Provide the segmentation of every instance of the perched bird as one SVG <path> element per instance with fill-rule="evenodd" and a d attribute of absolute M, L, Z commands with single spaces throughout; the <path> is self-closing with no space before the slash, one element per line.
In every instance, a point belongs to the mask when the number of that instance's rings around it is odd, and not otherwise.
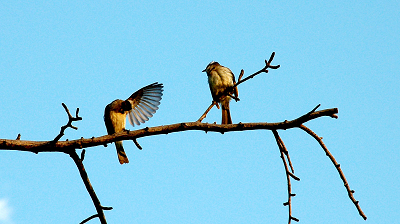
<path fill-rule="evenodd" d="M 129 120 L 131 125 L 134 126 L 134 124 L 139 125 L 143 123 L 153 116 L 157 109 L 160 104 L 160 100 L 162 99 L 163 85 L 156 82 L 140 89 L 131 95 L 128 99 L 124 101 L 119 99 L 115 100 L 106 106 L 104 114 L 104 119 L 106 128 L 109 135 L 120 132 L 125 130 L 126 121 L 126 117 L 129 113 Z M 123 146 L 122 141 L 116 141 L 115 143 L 120 164 L 129 163 L 129 161 L 124 150 Z"/>
<path fill-rule="evenodd" d="M 232 94 L 234 95 L 236 100 L 238 100 L 238 91 L 237 87 L 233 87 L 236 83 L 234 75 L 230 69 L 221 65 L 217 62 L 211 61 L 203 71 L 207 73 L 209 85 L 213 100 L 217 103 L 217 107 L 219 108 L 218 103 L 222 104 L 221 105 L 222 111 L 222 120 L 221 124 L 232 124 L 230 113 L 229 103 L 231 99 Z"/>

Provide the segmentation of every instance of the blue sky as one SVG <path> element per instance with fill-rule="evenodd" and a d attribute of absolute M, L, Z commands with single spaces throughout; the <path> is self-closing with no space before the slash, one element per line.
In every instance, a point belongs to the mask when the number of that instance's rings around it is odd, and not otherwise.
<path fill-rule="evenodd" d="M 58 134 L 60 127 L 68 121 L 61 103 L 65 103 L 72 112 L 78 107 L 83 120 L 76 123 L 77 131 L 69 129 L 62 140 L 106 135 L 103 119 L 104 107 L 114 99 L 124 99 L 138 89 L 153 82 L 163 82 L 165 89 L 160 108 L 154 116 L 140 128 L 197 120 L 212 101 L 206 77 L 202 71 L 212 59 L 230 68 L 237 76 L 242 68 L 246 76 L 262 68 L 272 52 L 276 52 L 274 62 L 282 68 L 258 76 L 239 86 L 240 102 L 231 102 L 232 122 L 276 122 L 297 118 L 321 103 L 321 109 L 338 107 L 340 119 L 322 118 L 306 123 L 310 128 L 320 135 L 341 166 L 370 223 L 388 223 L 398 219 L 400 181 L 398 171 L 400 136 L 399 64 L 400 54 L 399 1 L 310 1 L 306 2 L 284 1 L 219 1 L 131 2 L 5 1 L 0 4 L 0 74 L 2 106 L 0 110 L 0 139 L 15 139 L 20 132 L 22 140 L 51 140 Z M 254 131 L 220 134 L 191 131 L 138 139 L 144 150 L 139 151 L 131 141 L 123 142 L 131 163 L 121 166 L 118 162 L 114 146 L 89 148 L 84 162 L 91 181 L 103 205 L 115 208 L 105 212 L 108 223 L 287 223 L 287 208 L 282 205 L 287 199 L 286 182 L 283 165 L 272 132 Z M 63 153 L 32 153 L 1 150 L 0 155 L 0 224 L 40 223 L 77 223 L 96 212 L 72 160 Z M 279 132 L 290 153 L 299 182 L 292 182 L 292 191 L 297 195 L 293 200 L 293 215 L 303 223 L 365 223 L 349 199 L 337 172 L 316 141 L 298 128 Z M 221 112 L 214 108 L 203 122 L 220 122 Z"/>

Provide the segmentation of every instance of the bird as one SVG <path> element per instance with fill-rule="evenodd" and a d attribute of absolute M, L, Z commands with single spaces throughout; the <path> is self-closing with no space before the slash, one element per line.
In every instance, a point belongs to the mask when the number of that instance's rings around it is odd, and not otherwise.
<path fill-rule="evenodd" d="M 232 124 L 232 121 L 230 113 L 229 103 L 234 94 L 234 98 L 237 102 L 238 98 L 238 90 L 236 85 L 235 77 L 233 73 L 230 69 L 219 64 L 218 62 L 212 61 L 207 66 L 202 72 L 206 72 L 208 77 L 208 81 L 212 97 L 218 108 L 219 108 L 218 103 L 221 105 L 222 111 L 222 120 L 221 124 Z"/>
<path fill-rule="evenodd" d="M 126 122 L 126 116 L 128 115 L 131 126 L 140 125 L 140 123 L 145 123 L 156 111 L 159 107 L 162 96 L 163 88 L 163 84 L 155 82 L 155 83 L 146 86 L 133 93 L 129 98 L 125 100 L 117 99 L 113 101 L 105 107 L 104 120 L 108 135 L 111 135 L 125 130 Z M 117 152 L 118 157 L 120 164 L 129 163 L 129 160 L 124 150 L 123 146 L 122 141 L 116 141 L 115 144 Z"/>

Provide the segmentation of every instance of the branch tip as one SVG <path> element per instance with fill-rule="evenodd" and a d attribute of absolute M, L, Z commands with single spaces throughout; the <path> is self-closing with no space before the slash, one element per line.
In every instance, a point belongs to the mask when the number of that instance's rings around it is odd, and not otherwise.
<path fill-rule="evenodd" d="M 299 219 L 296 218 L 292 216 L 290 216 L 290 219 L 295 221 L 298 222 L 299 222 Z"/>
<path fill-rule="evenodd" d="M 104 210 L 112 210 L 114 208 L 112 207 L 108 207 L 102 206 L 100 207 Z"/>
<path fill-rule="evenodd" d="M 100 217 L 98 216 L 100 215 L 97 214 L 93 215 L 87 218 L 81 222 L 79 223 L 82 224 L 86 223 L 92 219 L 97 218 L 95 217 Z"/>
<path fill-rule="evenodd" d="M 272 61 L 275 55 L 275 52 L 272 52 L 272 53 L 269 60 L 268 59 L 268 63 L 269 65 Z"/>
<path fill-rule="evenodd" d="M 142 148 L 139 143 L 138 143 L 136 138 L 134 138 L 133 141 L 136 146 L 139 150 L 142 150 Z"/>
<path fill-rule="evenodd" d="M 359 201 L 356 200 L 353 195 L 349 185 L 341 168 L 340 169 L 340 164 L 338 163 L 334 157 L 330 152 L 319 136 L 310 129 L 303 124 L 302 123 L 299 127 L 315 139 L 317 140 L 317 141 L 325 152 L 335 167 L 345 187 L 347 192 L 350 199 L 353 203 L 358 211 L 360 215 L 365 221 L 367 218 L 366 216 L 359 205 Z M 337 113 L 337 108 L 335 108 L 335 109 Z"/>
<path fill-rule="evenodd" d="M 244 70 L 242 69 L 238 78 L 238 82 L 240 82 L 244 74 Z"/>

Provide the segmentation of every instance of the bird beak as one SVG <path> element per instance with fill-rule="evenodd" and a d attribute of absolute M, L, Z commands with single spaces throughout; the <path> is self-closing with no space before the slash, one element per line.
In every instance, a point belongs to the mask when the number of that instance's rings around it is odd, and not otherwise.
<path fill-rule="evenodd" d="M 206 72 L 206 69 L 205 69 L 201 72 Z"/>

